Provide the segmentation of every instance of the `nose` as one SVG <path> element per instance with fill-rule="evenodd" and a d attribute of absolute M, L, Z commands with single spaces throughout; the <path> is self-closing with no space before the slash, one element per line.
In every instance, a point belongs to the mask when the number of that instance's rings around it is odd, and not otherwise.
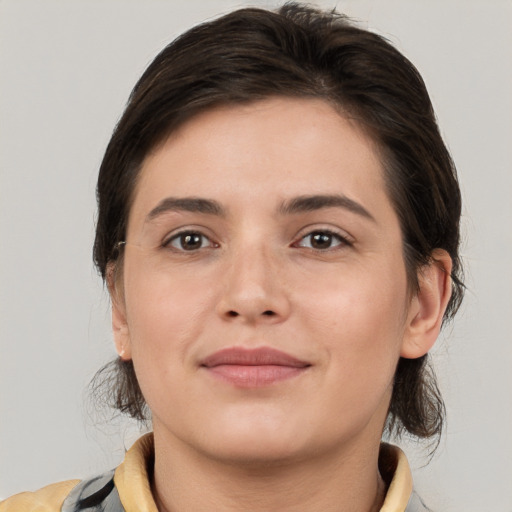
<path fill-rule="evenodd" d="M 231 258 L 227 265 L 222 295 L 218 304 L 218 312 L 221 317 L 226 320 L 248 324 L 268 324 L 279 323 L 285 320 L 290 314 L 290 302 L 283 277 L 284 271 L 278 257 L 262 249 L 251 249 L 239 252 Z"/>

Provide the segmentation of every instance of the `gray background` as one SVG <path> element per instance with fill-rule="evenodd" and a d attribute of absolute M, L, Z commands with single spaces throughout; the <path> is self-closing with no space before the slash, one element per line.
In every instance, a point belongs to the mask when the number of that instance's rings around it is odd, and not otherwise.
<path fill-rule="evenodd" d="M 137 78 L 156 53 L 175 36 L 197 22 L 245 3 L 229 1 L 102 0 L 3 0 L 0 4 L 0 497 L 63 479 L 80 477 L 115 466 L 138 433 L 135 427 L 124 421 L 106 423 L 100 412 L 91 411 L 84 390 L 95 371 L 114 355 L 109 326 L 109 301 L 90 261 L 95 209 L 94 190 L 97 170 L 110 133 Z M 435 350 L 435 361 L 449 413 L 447 433 L 429 466 L 426 449 L 404 441 L 413 466 L 417 489 L 435 511 L 512 512 L 512 268 L 509 261 L 512 250 L 512 149 L 512 1 L 496 0 L 355 0 L 337 2 L 338 9 L 363 20 L 363 24 L 387 36 L 421 69 L 437 111 L 442 131 L 458 166 L 465 203 L 463 223 L 468 292 L 457 322 L 446 330 Z M 337 3 L 321 1 L 320 5 L 331 7 Z M 273 6 L 268 2 L 252 2 L 256 5 Z"/>

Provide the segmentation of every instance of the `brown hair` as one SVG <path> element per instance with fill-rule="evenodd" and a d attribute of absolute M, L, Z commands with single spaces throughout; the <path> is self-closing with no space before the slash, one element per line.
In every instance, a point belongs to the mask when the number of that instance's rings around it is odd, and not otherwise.
<path fill-rule="evenodd" d="M 443 248 L 451 255 L 453 292 L 444 319 L 452 318 L 459 306 L 463 296 L 462 271 L 458 252 L 461 199 L 454 165 L 440 135 L 431 103 L 423 81 L 415 67 L 383 37 L 357 27 L 346 17 L 335 12 L 325 12 L 295 3 L 288 3 L 275 12 L 252 8 L 242 9 L 191 29 L 171 43 L 154 59 L 136 85 L 108 146 L 100 169 L 97 191 L 99 209 L 93 257 L 102 277 L 106 279 L 107 265 L 123 259 L 117 242 L 124 240 L 129 210 L 141 165 L 146 155 L 179 126 L 196 114 L 219 105 L 247 103 L 274 96 L 322 98 L 355 120 L 369 133 L 380 148 L 389 195 L 401 223 L 404 256 L 411 290 L 416 288 L 419 268 L 429 262 L 434 248 Z M 418 359 L 400 359 L 397 367 L 387 426 L 390 431 L 399 434 L 405 431 L 420 438 L 440 437 L 444 418 L 444 404 L 425 356 Z M 148 413 L 132 364 L 119 360 L 113 363 L 114 373 L 105 368 L 99 372 L 96 384 L 107 375 L 106 398 L 118 409 L 142 421 Z"/>

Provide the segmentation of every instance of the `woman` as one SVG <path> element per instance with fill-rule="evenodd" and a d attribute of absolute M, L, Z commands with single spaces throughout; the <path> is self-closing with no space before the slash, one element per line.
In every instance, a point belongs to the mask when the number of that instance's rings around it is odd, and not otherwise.
<path fill-rule="evenodd" d="M 455 313 L 462 297 L 458 251 L 460 196 L 454 166 L 439 134 L 428 94 L 416 69 L 382 37 L 352 26 L 344 17 L 289 3 L 276 12 L 247 8 L 192 29 L 165 48 L 141 77 L 107 148 L 98 179 L 99 212 L 94 251 L 95 261 L 110 290 L 118 372 L 113 394 L 117 408 L 140 420 L 150 415 L 154 433 L 136 442 L 118 469 L 92 479 L 66 482 L 6 500 L 0 510 L 35 510 L 42 502 L 47 510 L 280 510 L 423 511 L 414 493 L 405 455 L 397 448 L 380 442 L 384 430 L 437 440 L 442 430 L 444 407 L 426 360 L 443 322 Z"/>

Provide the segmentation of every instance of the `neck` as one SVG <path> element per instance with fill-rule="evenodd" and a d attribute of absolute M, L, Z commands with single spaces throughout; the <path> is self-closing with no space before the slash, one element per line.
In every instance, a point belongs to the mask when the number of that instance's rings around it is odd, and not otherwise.
<path fill-rule="evenodd" d="M 255 463 L 227 461 L 215 459 L 196 452 L 188 446 L 155 431 L 155 468 L 153 482 L 153 491 L 159 512 L 185 512 L 197 510 L 215 510 L 221 512 L 275 510 L 282 512 L 334 511 L 347 510 L 358 512 L 377 512 L 382 504 L 385 494 L 385 485 L 378 471 L 379 441 L 375 442 L 369 449 L 367 442 L 350 446 L 344 449 L 298 460 L 263 462 Z"/>

